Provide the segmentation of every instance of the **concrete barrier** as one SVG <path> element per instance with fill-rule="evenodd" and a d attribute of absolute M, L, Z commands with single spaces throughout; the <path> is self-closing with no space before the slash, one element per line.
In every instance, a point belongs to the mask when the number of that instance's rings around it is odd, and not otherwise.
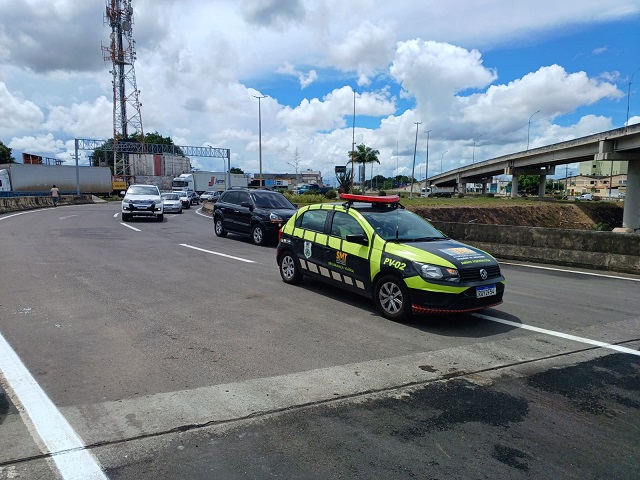
<path fill-rule="evenodd" d="M 8 213 L 18 211 L 28 210 L 47 207 L 53 207 L 53 202 L 51 196 L 25 196 L 23 197 L 4 197 L 0 198 L 0 213 Z M 91 195 L 62 195 L 59 201 L 59 205 L 81 204 L 94 203 L 93 196 Z"/>
<path fill-rule="evenodd" d="M 603 270 L 636 274 L 640 274 L 640 234 L 626 234 L 598 231 L 566 229 L 555 229 L 532 227 L 475 224 L 432 221 L 436 228 L 452 238 L 484 250 L 498 258 Z"/>

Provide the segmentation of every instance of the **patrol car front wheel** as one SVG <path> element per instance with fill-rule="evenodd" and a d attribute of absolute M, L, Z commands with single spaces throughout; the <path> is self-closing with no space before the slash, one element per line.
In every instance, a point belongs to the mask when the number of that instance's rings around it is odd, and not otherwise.
<path fill-rule="evenodd" d="M 285 283 L 292 284 L 298 284 L 302 279 L 302 274 L 297 260 L 293 254 L 289 251 L 285 251 L 282 255 L 280 259 L 280 272 L 282 279 Z"/>
<path fill-rule="evenodd" d="M 411 301 L 409 292 L 403 281 L 393 276 L 384 276 L 377 282 L 374 293 L 374 299 L 377 307 L 386 318 L 393 320 L 403 320 L 409 317 L 411 310 Z"/>

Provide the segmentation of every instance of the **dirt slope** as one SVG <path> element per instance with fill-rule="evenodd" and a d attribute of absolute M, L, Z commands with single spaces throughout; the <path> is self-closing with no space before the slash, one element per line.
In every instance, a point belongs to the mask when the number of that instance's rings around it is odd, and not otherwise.
<path fill-rule="evenodd" d="M 504 225 L 529 226 L 549 228 L 578 229 L 592 230 L 597 229 L 609 230 L 622 226 L 622 218 L 623 208 L 622 204 L 603 202 L 558 203 L 552 202 L 532 202 L 528 204 L 485 206 L 476 206 L 472 205 L 456 206 L 453 201 L 451 205 L 426 206 L 410 207 L 413 211 L 430 220 L 439 221 Z"/>

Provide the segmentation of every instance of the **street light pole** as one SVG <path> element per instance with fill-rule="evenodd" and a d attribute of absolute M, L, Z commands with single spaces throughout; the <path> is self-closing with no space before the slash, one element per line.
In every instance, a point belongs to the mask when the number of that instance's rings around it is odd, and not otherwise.
<path fill-rule="evenodd" d="M 444 155 L 448 152 L 448 150 L 444 152 L 443 152 L 441 156 L 440 174 L 443 170 L 442 163 Z"/>
<path fill-rule="evenodd" d="M 262 159 L 261 136 L 261 99 L 266 98 L 266 96 L 255 96 L 254 94 L 254 98 L 257 98 L 259 101 L 259 184 L 261 189 L 263 187 L 262 166 Z"/>
<path fill-rule="evenodd" d="M 633 77 L 639 70 L 640 72 L 640 68 L 638 68 L 632 74 L 628 83 L 628 96 L 627 109 L 625 127 L 625 133 L 628 126 L 629 117 L 630 99 L 630 87 L 632 83 Z"/>
<path fill-rule="evenodd" d="M 418 129 L 421 122 L 414 122 L 416 125 L 416 130 L 414 148 L 413 164 L 412 169 L 411 187 L 410 192 L 410 198 L 412 198 L 413 194 L 414 179 L 415 165 L 415 160 L 417 151 L 417 147 Z"/>
<path fill-rule="evenodd" d="M 428 173 L 429 153 L 429 140 L 430 132 L 433 130 L 429 130 L 424 133 L 427 133 L 426 155 L 425 176 L 425 189 L 427 186 Z"/>
<path fill-rule="evenodd" d="M 527 152 L 529 149 L 529 138 L 531 121 L 532 117 L 536 114 L 540 112 L 540 110 L 539 110 L 535 112 L 530 116 L 530 118 L 528 124 L 527 143 Z"/>

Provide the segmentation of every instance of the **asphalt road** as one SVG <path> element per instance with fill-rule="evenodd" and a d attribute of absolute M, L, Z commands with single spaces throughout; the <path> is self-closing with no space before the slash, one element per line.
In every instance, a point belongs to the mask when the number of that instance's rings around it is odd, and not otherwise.
<path fill-rule="evenodd" d="M 370 301 L 310 280 L 295 288 L 280 281 L 273 247 L 255 247 L 242 237 L 215 238 L 211 218 L 198 214 L 198 207 L 166 217 L 162 223 L 143 219 L 121 224 L 118 203 L 51 208 L 0 217 L 0 479 L 279 478 L 432 478 L 515 479 L 524 478 L 640 478 L 640 277 L 502 263 L 507 282 L 504 304 L 477 314 L 448 317 L 416 317 L 405 323 L 390 322 L 379 315 Z"/>

